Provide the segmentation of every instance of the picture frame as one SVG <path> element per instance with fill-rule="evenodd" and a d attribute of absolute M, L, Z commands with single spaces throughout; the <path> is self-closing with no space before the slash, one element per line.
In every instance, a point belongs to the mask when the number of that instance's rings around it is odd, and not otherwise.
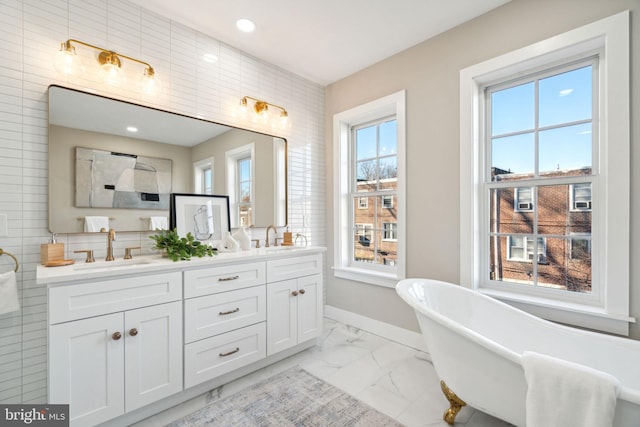
<path fill-rule="evenodd" d="M 170 216 L 169 221 L 171 230 L 176 229 L 179 236 L 184 237 L 190 232 L 196 240 L 203 242 L 211 242 L 224 239 L 226 237 L 226 233 L 231 231 L 230 220 L 230 213 L 229 196 L 223 195 L 211 195 L 176 193 L 171 193 L 170 198 Z"/>

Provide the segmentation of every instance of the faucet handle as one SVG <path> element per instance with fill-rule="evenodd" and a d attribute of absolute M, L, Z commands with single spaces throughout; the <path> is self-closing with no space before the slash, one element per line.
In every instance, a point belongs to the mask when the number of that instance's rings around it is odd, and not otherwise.
<path fill-rule="evenodd" d="M 93 250 L 77 250 L 73 252 L 76 253 L 86 253 L 86 256 L 85 263 L 90 263 L 95 262 L 95 260 L 93 254 Z"/>
<path fill-rule="evenodd" d="M 125 248 L 125 254 L 124 259 L 133 259 L 131 251 L 137 249 L 141 249 L 140 245 L 135 247 L 129 247 Z"/>
<path fill-rule="evenodd" d="M 255 249 L 256 248 L 260 248 L 260 239 L 252 239 L 251 241 L 256 243 Z"/>
<path fill-rule="evenodd" d="M 283 238 L 281 237 L 277 237 L 275 238 L 275 242 L 274 246 L 278 246 L 278 241 L 280 241 L 278 240 L 283 241 Z"/>

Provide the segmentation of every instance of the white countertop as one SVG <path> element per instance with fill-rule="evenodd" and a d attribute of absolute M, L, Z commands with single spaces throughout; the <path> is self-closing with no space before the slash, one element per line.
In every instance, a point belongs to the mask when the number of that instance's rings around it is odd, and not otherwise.
<path fill-rule="evenodd" d="M 112 261 L 97 260 L 93 263 L 78 262 L 71 265 L 55 267 L 46 267 L 40 264 L 37 268 L 36 283 L 50 286 L 94 279 L 112 278 L 120 276 L 127 276 L 139 274 L 147 274 L 174 271 L 180 271 L 193 268 L 201 268 L 233 263 L 257 261 L 263 261 L 285 257 L 325 252 L 327 248 L 319 247 L 278 246 L 267 248 L 251 249 L 246 251 L 228 252 L 221 252 L 214 256 L 201 258 L 195 257 L 187 261 L 179 261 L 175 262 L 159 255 L 147 256 L 139 256 L 129 260 L 119 259 Z"/>

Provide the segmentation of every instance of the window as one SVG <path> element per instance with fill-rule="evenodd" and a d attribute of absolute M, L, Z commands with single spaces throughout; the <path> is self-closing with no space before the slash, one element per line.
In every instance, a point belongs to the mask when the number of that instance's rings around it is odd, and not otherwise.
<path fill-rule="evenodd" d="M 208 195 L 213 194 L 213 165 L 214 159 L 210 158 L 194 163 L 194 189 L 197 194 L 204 194 Z"/>
<path fill-rule="evenodd" d="M 397 224 L 395 223 L 384 223 L 383 226 L 383 237 L 382 237 L 384 241 L 393 241 L 397 240 Z"/>
<path fill-rule="evenodd" d="M 591 184 L 587 183 L 583 183 L 579 184 L 575 184 L 571 186 L 571 202 L 571 209 L 577 211 L 582 211 L 591 210 L 592 199 L 591 194 Z"/>
<path fill-rule="evenodd" d="M 248 226 L 252 225 L 253 198 L 252 191 L 253 185 L 252 172 L 252 161 L 250 157 L 237 160 L 237 185 L 239 197 L 238 205 L 239 215 L 239 226 Z"/>
<path fill-rule="evenodd" d="M 254 144 L 252 143 L 225 152 L 227 175 L 227 189 L 229 197 L 231 227 L 237 227 L 241 226 L 248 227 L 254 225 L 254 160 Z"/>
<path fill-rule="evenodd" d="M 533 189 L 530 187 L 515 187 L 515 197 L 514 210 L 518 212 L 531 211 L 533 210 Z"/>
<path fill-rule="evenodd" d="M 483 187 L 488 197 L 498 201 L 490 206 L 491 215 L 484 226 L 491 250 L 489 250 L 487 287 L 502 288 L 506 285 L 516 292 L 520 290 L 513 285 L 547 289 L 551 288 L 575 292 L 592 293 L 592 286 L 574 286 L 579 277 L 592 277 L 591 264 L 585 264 L 578 272 L 565 259 L 570 241 L 570 233 L 577 231 L 592 232 L 592 215 L 571 215 L 567 195 L 578 189 L 589 188 L 598 178 L 591 165 L 598 160 L 593 154 L 599 143 L 593 117 L 598 117 L 598 109 L 593 97 L 597 90 L 597 57 L 592 56 L 580 61 L 544 69 L 517 79 L 508 76 L 506 83 L 499 82 L 485 86 L 486 116 L 486 133 L 484 137 L 487 153 L 487 170 L 492 172 L 485 177 Z M 510 208 L 501 213 L 503 190 L 521 182 L 531 186 L 514 188 L 516 212 L 532 212 L 524 217 L 507 215 Z M 527 279 L 521 278 L 523 272 L 504 261 L 521 261 L 530 262 L 535 261 L 533 268 L 527 270 Z M 501 259 L 502 236 L 507 236 L 506 260 Z M 552 262 L 547 264 L 546 242 L 551 242 L 549 255 Z"/>
<path fill-rule="evenodd" d="M 578 261 L 585 262 L 591 264 L 591 235 L 588 233 L 571 233 L 572 237 L 570 241 L 570 259 L 573 261 Z"/>
<path fill-rule="evenodd" d="M 624 335 L 628 334 L 629 314 L 629 100 L 628 11 L 465 69 L 461 71 L 461 170 L 461 255 L 460 276 L 463 285 L 502 299 L 548 319 Z M 607 205 L 617 209 L 603 209 Z"/>
<path fill-rule="evenodd" d="M 532 262 L 534 258 L 534 253 L 538 254 L 537 258 L 538 262 L 544 262 L 546 259 L 546 240 L 543 238 L 539 238 L 536 246 L 535 240 L 524 236 L 508 236 L 508 246 L 507 259 L 513 261 L 521 261 Z"/>
<path fill-rule="evenodd" d="M 386 196 L 382 196 L 382 207 L 386 209 L 392 209 L 393 207 L 393 196 L 391 195 L 384 195 Z"/>
<path fill-rule="evenodd" d="M 404 175 L 404 155 L 405 133 L 404 92 L 400 92 L 334 116 L 334 147 L 336 167 L 339 175 L 335 183 L 336 187 L 335 256 L 334 274 L 339 277 L 392 287 L 404 276 Z"/>

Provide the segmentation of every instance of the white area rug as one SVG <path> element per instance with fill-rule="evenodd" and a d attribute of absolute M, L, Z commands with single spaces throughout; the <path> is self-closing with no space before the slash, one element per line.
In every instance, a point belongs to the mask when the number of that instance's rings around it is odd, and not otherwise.
<path fill-rule="evenodd" d="M 169 425 L 169 427 L 204 426 L 229 427 L 276 426 L 280 427 L 291 426 L 335 427 L 342 426 L 377 427 L 401 427 L 399 423 L 335 387 L 317 378 L 299 367 L 295 367 L 265 380 L 235 394 L 214 403 Z"/>

